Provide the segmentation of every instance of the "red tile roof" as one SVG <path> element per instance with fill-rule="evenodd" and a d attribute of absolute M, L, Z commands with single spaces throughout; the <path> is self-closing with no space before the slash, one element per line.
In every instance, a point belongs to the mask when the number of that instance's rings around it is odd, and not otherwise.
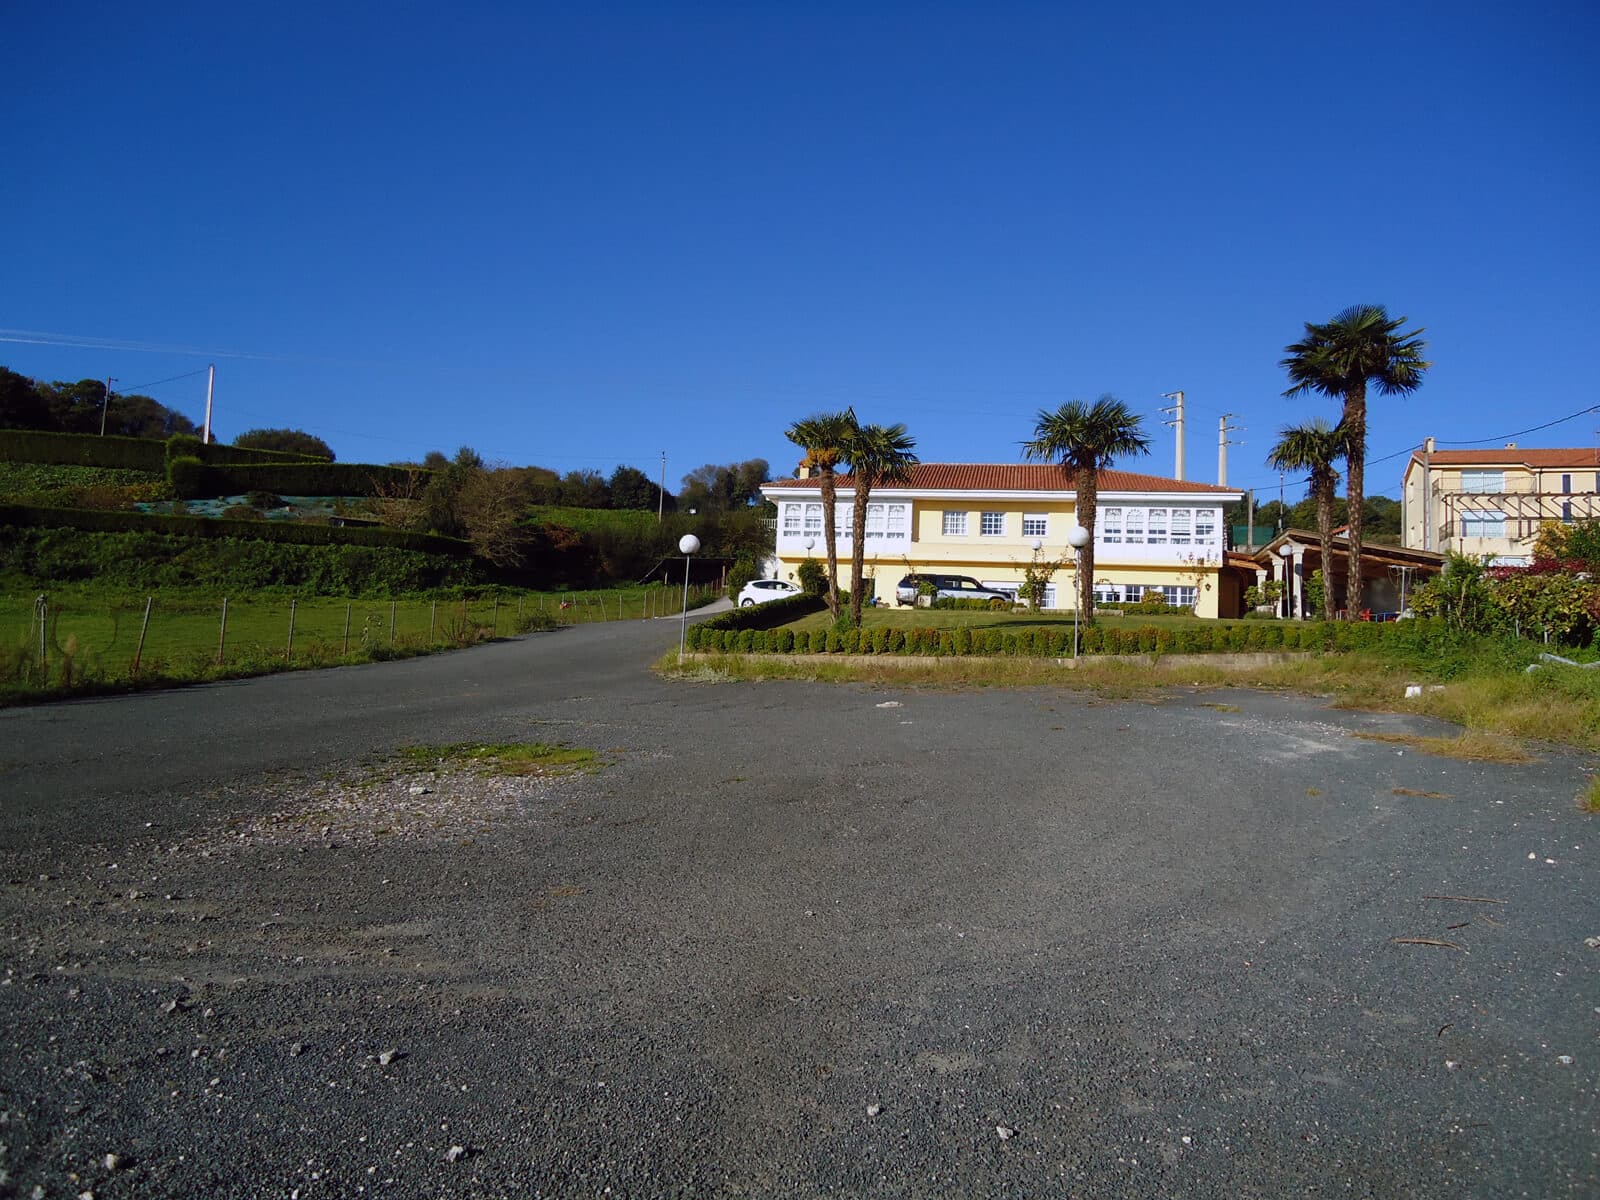
<path fill-rule="evenodd" d="M 1559 467 L 1600 468 L 1600 448 L 1539 449 L 1507 448 L 1488 450 L 1434 450 L 1429 458 L 1432 466 L 1517 464 L 1537 468 L 1555 468 Z M 1413 451 L 1412 460 L 1421 463 L 1422 450 Z"/>
<path fill-rule="evenodd" d="M 901 485 L 880 485 L 875 492 L 903 489 L 916 490 L 963 490 L 1013 492 L 1036 491 L 1071 491 L 1072 478 L 1054 465 L 923 463 L 913 468 L 909 480 Z M 1098 473 L 1099 491 L 1104 492 L 1153 492 L 1238 494 L 1239 489 L 1106 468 Z M 808 479 L 780 479 L 762 485 L 771 488 L 815 488 L 818 482 L 815 476 Z M 836 485 L 841 491 L 852 488 L 850 475 L 836 477 Z"/>

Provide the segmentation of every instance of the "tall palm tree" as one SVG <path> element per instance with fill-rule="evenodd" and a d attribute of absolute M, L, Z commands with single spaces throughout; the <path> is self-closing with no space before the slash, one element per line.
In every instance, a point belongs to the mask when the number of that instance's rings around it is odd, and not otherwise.
<path fill-rule="evenodd" d="M 1091 535 L 1078 560 L 1078 609 L 1086 619 L 1093 619 L 1094 538 L 1098 490 L 1098 471 L 1109 466 L 1116 456 L 1148 453 L 1150 441 L 1142 432 L 1142 419 L 1114 396 L 1103 395 L 1091 405 L 1078 399 L 1067 402 L 1054 411 L 1039 410 L 1033 439 L 1023 443 L 1024 456 L 1031 461 L 1057 461 L 1071 481 L 1075 494 L 1076 521 Z"/>
<path fill-rule="evenodd" d="M 856 427 L 845 446 L 845 458 L 850 467 L 850 480 L 853 486 L 851 582 L 850 587 L 850 611 L 853 625 L 860 626 L 863 603 L 864 546 L 868 502 L 872 488 L 885 484 L 902 483 L 908 478 L 912 467 L 919 461 L 914 451 L 915 439 L 909 435 L 903 423 L 887 426 L 872 424 Z"/>
<path fill-rule="evenodd" d="M 1361 566 L 1366 436 L 1366 400 L 1369 383 L 1383 395 L 1406 395 L 1418 389 L 1431 363 L 1422 358 L 1427 345 L 1419 338 L 1423 330 L 1401 331 L 1408 318 L 1391 319 L 1382 305 L 1355 305 L 1342 311 L 1326 324 L 1306 323 L 1304 339 L 1285 348 L 1288 356 L 1280 362 L 1292 381 L 1284 396 L 1315 392 L 1342 401 L 1341 427 L 1346 440 L 1349 552 L 1346 598 L 1349 618 L 1354 619 L 1360 609 L 1362 588 Z"/>
<path fill-rule="evenodd" d="M 1300 426 L 1284 426 L 1279 433 L 1279 440 L 1269 454 L 1269 465 L 1281 471 L 1308 471 L 1309 489 L 1316 508 L 1323 577 L 1323 612 L 1328 619 L 1335 612 L 1331 562 L 1333 507 L 1339 476 L 1334 464 L 1345 452 L 1345 439 L 1341 428 L 1331 427 L 1319 416 Z"/>
<path fill-rule="evenodd" d="M 839 614 L 835 471 L 844 457 L 844 449 L 858 425 L 852 407 L 841 413 L 821 413 L 797 421 L 784 432 L 787 439 L 806 450 L 800 465 L 815 471 L 818 475 L 822 501 L 828 572 L 827 604 L 832 618 L 837 619 Z"/>

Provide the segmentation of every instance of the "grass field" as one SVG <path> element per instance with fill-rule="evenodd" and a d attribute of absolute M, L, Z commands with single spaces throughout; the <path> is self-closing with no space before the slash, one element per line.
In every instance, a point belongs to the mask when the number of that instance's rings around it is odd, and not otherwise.
<path fill-rule="evenodd" d="M 115 594 L 93 589 L 53 590 L 46 596 L 43 646 L 36 595 L 0 595 L 0 702 L 33 700 L 59 694 L 215 678 L 414 655 L 539 628 L 594 621 L 647 619 L 681 612 L 683 591 L 659 586 L 600 591 L 553 593 L 528 592 L 467 599 L 346 600 L 341 598 L 262 595 L 228 597 L 224 625 L 222 596 Z M 708 595 L 702 588 L 690 596 L 691 607 Z"/>

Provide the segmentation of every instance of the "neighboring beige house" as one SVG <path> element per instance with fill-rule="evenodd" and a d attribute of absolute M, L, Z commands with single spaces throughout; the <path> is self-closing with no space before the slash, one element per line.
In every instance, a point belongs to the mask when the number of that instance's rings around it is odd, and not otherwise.
<path fill-rule="evenodd" d="M 879 601 L 893 602 L 895 585 L 904 575 L 917 572 L 945 572 L 973 577 L 986 587 L 1016 594 L 1038 542 L 1045 558 L 1072 560 L 1065 538 L 1076 522 L 1076 493 L 1059 466 L 1041 465 L 921 463 L 903 484 L 875 486 L 870 495 L 865 528 L 865 572 Z M 1097 602 L 1135 602 L 1151 591 L 1160 592 L 1169 603 L 1194 607 L 1200 616 L 1217 616 L 1219 571 L 1224 553 L 1223 507 L 1243 497 L 1239 490 L 1112 469 L 1099 471 L 1094 590 Z M 778 509 L 773 569 L 783 578 L 793 577 L 804 558 L 825 558 L 823 508 L 818 478 L 807 477 L 766 482 L 761 491 Z M 850 475 L 837 479 L 837 539 L 842 573 L 851 551 L 854 492 Z M 1045 591 L 1045 608 L 1069 608 L 1075 604 L 1071 565 L 1067 565 Z"/>
<path fill-rule="evenodd" d="M 1499 450 L 1438 450 L 1430 437 L 1407 463 L 1402 485 L 1403 526 L 1402 543 L 1406 548 L 1489 556 L 1499 565 L 1523 565 L 1530 561 L 1535 538 L 1544 523 L 1582 521 L 1600 517 L 1600 448 L 1524 449 L 1512 443 Z"/>

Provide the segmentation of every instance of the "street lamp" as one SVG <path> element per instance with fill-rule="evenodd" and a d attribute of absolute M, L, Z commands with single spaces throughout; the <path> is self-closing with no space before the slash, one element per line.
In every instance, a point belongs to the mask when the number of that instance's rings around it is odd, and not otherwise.
<path fill-rule="evenodd" d="M 1292 561 L 1294 550 L 1293 545 L 1286 540 L 1278 549 L 1277 553 L 1283 561 L 1283 577 L 1285 601 L 1284 606 L 1284 618 L 1288 619 L 1293 613 L 1293 592 Z"/>
<path fill-rule="evenodd" d="M 680 649 L 679 662 L 684 658 L 686 640 L 687 604 L 689 583 L 690 557 L 701 549 L 701 543 L 697 536 L 685 533 L 679 540 L 679 551 L 685 555 L 685 575 L 683 595 L 683 607 L 680 632 Z"/>
<path fill-rule="evenodd" d="M 1067 533 L 1067 541 L 1074 554 L 1074 580 L 1078 593 L 1074 605 L 1074 629 L 1073 658 L 1077 659 L 1079 651 L 1079 614 L 1081 609 L 1084 586 L 1082 581 L 1081 554 L 1083 548 L 1089 544 L 1092 536 L 1088 530 L 1080 525 L 1076 525 Z"/>

